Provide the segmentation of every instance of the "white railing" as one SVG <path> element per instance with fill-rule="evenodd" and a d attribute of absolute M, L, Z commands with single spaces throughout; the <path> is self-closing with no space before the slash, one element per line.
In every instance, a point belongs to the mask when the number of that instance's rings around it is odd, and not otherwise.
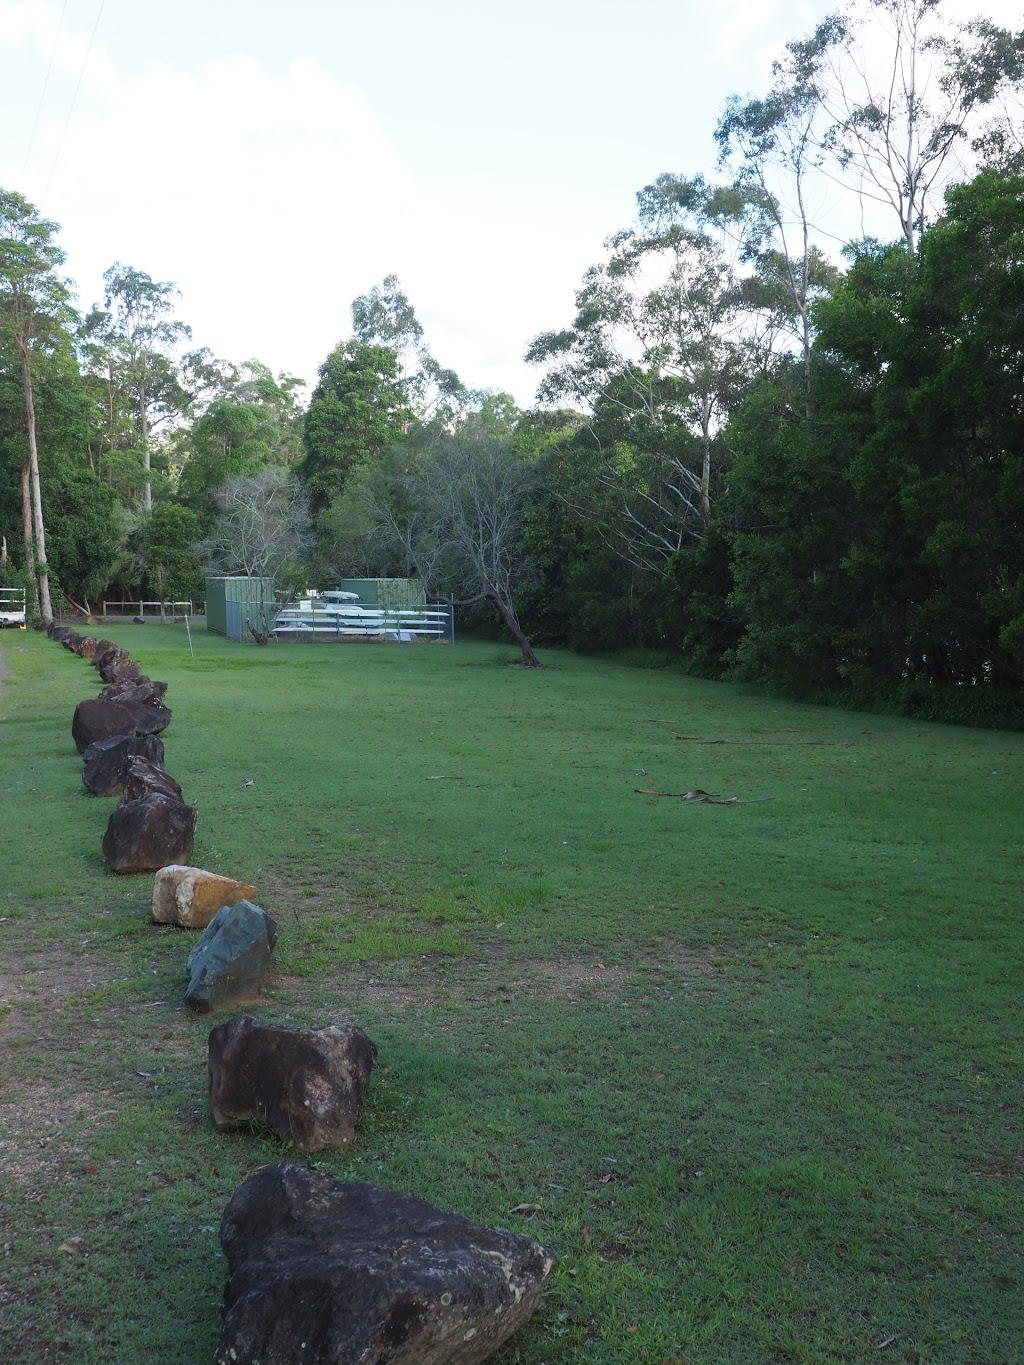
<path fill-rule="evenodd" d="M 342 604 L 297 605 L 293 603 L 281 606 L 277 611 L 271 633 L 276 637 L 337 639 L 353 638 L 417 639 L 421 638 L 448 639 L 451 633 L 451 609 L 398 609 Z"/>
<path fill-rule="evenodd" d="M 168 615 L 194 615 L 192 600 L 174 601 L 165 599 L 153 601 L 138 600 L 122 601 L 114 601 L 102 600 L 102 616 L 108 616 L 108 608 L 112 614 L 119 615 L 131 614 L 145 616 L 147 607 L 156 610 L 151 614 Z"/>
<path fill-rule="evenodd" d="M 18 587 L 0 587 L 0 625 L 15 625 L 24 626 L 26 621 L 26 589 Z"/>

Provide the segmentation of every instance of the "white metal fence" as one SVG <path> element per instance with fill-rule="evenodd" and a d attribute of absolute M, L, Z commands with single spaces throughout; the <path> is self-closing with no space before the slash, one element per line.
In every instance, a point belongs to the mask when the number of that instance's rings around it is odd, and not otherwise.
<path fill-rule="evenodd" d="M 174 601 L 167 599 L 160 601 L 135 600 L 121 601 L 106 600 L 102 601 L 102 615 L 129 615 L 146 616 L 148 607 L 149 614 L 163 617 L 167 615 L 175 616 L 194 615 L 192 600 Z"/>

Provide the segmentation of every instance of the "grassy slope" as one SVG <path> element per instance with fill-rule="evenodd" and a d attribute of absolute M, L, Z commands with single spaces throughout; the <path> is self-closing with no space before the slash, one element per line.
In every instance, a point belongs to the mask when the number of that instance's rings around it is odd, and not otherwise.
<path fill-rule="evenodd" d="M 200 634 L 194 662 L 180 627 L 111 629 L 168 688 L 167 766 L 201 810 L 194 862 L 253 879 L 282 926 L 279 970 L 259 1015 L 316 1025 L 351 1019 L 366 1026 L 382 1053 L 355 1150 L 317 1160 L 337 1175 L 394 1185 L 539 1237 L 562 1262 L 530 1330 L 504 1349 L 500 1362 L 830 1362 L 886 1360 L 1001 1363 L 1021 1358 L 1020 1035 L 1022 736 L 948 729 L 754 699 L 732 688 L 551 653 L 541 674 L 506 666 L 513 654 L 496 648 L 240 647 Z M 205 1110 L 205 1021 L 180 1006 L 186 934 L 147 925 L 150 878 L 112 878 L 98 852 L 111 803 L 85 794 L 69 732 L 73 703 L 99 689 L 94 670 L 40 636 L 3 636 L 8 677 L 0 694 L 0 963 L 0 1159 L 8 1190 L 1 1206 L 0 1321 L 11 1361 L 206 1361 L 213 1355 L 224 1269 L 215 1234 L 222 1207 L 240 1179 L 281 1152 L 259 1136 L 218 1137 Z M 636 795 L 634 787 L 732 794 L 752 803 L 723 807 Z"/>

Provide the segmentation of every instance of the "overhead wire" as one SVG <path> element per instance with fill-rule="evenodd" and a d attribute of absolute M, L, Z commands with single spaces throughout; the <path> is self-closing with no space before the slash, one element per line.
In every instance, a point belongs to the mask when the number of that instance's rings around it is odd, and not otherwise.
<path fill-rule="evenodd" d="M 54 39 L 47 69 L 25 157 L 22 174 L 23 178 L 26 174 L 47 91 L 54 61 L 69 1 L 65 0 L 63 6 Z"/>
<path fill-rule="evenodd" d="M 90 56 L 105 4 L 105 0 L 100 0 L 99 7 L 84 57 L 80 69 L 72 98 L 60 137 L 43 194 L 40 201 L 40 207 L 44 205 L 56 169 L 63 143 L 75 106 L 87 63 Z"/>

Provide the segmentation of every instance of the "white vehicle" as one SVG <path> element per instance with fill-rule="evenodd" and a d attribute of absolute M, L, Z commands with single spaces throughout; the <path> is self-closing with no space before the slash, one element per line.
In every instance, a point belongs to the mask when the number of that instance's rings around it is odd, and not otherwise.
<path fill-rule="evenodd" d="M 0 627 L 14 626 L 24 629 L 26 624 L 26 590 L 22 588 L 0 587 Z"/>

